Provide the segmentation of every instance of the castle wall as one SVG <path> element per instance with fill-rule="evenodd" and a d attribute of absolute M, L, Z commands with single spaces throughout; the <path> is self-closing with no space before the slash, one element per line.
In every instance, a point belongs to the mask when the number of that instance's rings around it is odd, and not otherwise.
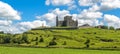
<path fill-rule="evenodd" d="M 64 19 L 64 21 L 59 21 L 57 17 L 57 21 L 56 19 L 57 23 L 56 21 L 57 25 L 57 26 L 61 26 L 72 27 L 77 27 L 78 23 L 77 21 L 72 20 L 72 16 L 65 16 Z"/>

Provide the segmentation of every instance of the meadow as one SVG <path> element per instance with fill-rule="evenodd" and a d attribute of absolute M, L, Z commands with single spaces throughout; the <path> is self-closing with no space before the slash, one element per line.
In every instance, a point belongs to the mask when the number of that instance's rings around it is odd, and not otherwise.
<path fill-rule="evenodd" d="M 0 33 L 0 54 L 120 54 L 120 30 L 110 30 L 106 29 L 90 28 L 80 28 L 82 29 L 68 30 L 64 30 L 66 29 L 60 30 L 56 30 L 58 29 L 52 30 L 32 30 L 25 32 L 22 34 L 8 34 Z"/>
<path fill-rule="evenodd" d="M 57 48 L 23 48 L 19 47 L 21 48 L 17 47 L 2 47 L 1 45 L 0 50 L 0 54 L 120 54 L 120 51 L 113 51 L 109 50 L 111 51 L 107 50 L 87 50 L 75 49 L 71 49 Z"/>

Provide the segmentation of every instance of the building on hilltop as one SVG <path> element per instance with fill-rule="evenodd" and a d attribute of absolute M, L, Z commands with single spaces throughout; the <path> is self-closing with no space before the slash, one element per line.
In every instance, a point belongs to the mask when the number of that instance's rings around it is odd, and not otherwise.
<path fill-rule="evenodd" d="M 72 19 L 72 16 L 65 16 L 63 21 L 59 21 L 58 19 L 58 15 L 56 18 L 56 26 L 59 27 L 78 27 L 78 21 L 76 19 L 76 21 Z"/>
<path fill-rule="evenodd" d="M 88 25 L 90 24 L 84 24 L 78 27 L 81 28 L 92 28 L 93 26 Z"/>

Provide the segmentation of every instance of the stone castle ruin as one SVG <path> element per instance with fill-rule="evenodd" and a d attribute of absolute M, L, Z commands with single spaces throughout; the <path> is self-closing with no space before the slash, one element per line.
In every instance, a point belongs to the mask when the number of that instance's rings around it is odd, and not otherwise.
<path fill-rule="evenodd" d="M 58 15 L 56 18 L 56 26 L 59 27 L 78 27 L 78 21 L 76 19 L 76 21 L 72 19 L 72 16 L 65 16 L 63 21 L 59 21 L 58 19 Z"/>

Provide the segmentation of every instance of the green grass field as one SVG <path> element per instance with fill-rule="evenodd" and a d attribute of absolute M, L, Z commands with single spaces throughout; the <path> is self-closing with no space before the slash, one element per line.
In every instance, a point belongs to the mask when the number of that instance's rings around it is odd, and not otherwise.
<path fill-rule="evenodd" d="M 91 28 L 81 28 L 83 29 L 71 30 L 31 30 L 26 32 L 22 34 L 13 35 L 5 34 L 0 34 L 1 39 L 0 40 L 0 54 L 120 54 L 120 30 L 109 30 L 105 29 Z M 87 39 L 91 40 L 90 41 L 89 44 L 89 48 L 84 49 L 85 46 L 86 47 L 85 41 L 86 43 Z M 54 39 L 55 37 L 55 43 L 56 41 L 57 45 L 49 45 L 50 41 Z M 108 49 L 106 50 L 85 50 L 87 49 Z M 68 48 L 83 48 L 83 49 L 66 49 Z M 44 41 L 43 42 L 39 42 L 41 37 L 42 37 Z M 7 41 L 7 43 L 5 44 L 3 44 L 6 39 Z M 23 36 L 25 38 L 26 36 L 26 40 L 25 40 L 23 40 Z M 56 48 L 47 48 L 49 47 L 58 47 Z M 29 42 L 31 43 L 24 42 L 27 40 Z M 6 47 L 7 45 L 13 47 Z M 111 49 L 115 49 L 114 51 L 112 50 L 108 50 Z M 36 40 L 36 37 L 38 37 L 38 40 Z M 45 47 L 43 48 L 39 48 L 39 47 Z M 20 46 L 24 46 L 24 47 L 20 47 Z M 36 48 L 33 47 L 38 47 L 38 48 Z M 66 42 L 66 44 L 63 43 Z M 29 47 L 29 48 L 27 48 L 25 47 Z M 38 42 L 37 44 L 35 43 Z M 31 47 L 32 47 L 34 48 L 30 48 Z M 3 46 L 5 47 L 2 47 Z M 14 47 L 15 46 L 17 47 Z"/>
<path fill-rule="evenodd" d="M 114 51 L 104 50 L 106 51 L 102 50 L 87 50 L 75 49 L 71 49 L 57 48 L 23 48 L 9 47 L 0 47 L 0 54 L 120 54 L 120 51 Z"/>

